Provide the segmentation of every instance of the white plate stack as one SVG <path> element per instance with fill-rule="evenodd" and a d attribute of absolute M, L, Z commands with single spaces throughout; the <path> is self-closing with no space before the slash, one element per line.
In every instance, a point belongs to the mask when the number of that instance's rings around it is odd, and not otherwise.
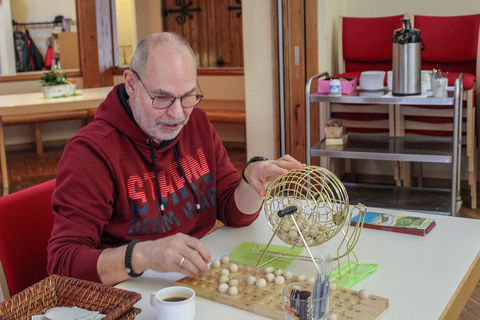
<path fill-rule="evenodd" d="M 372 91 L 383 90 L 384 88 L 384 81 L 386 72 L 384 71 L 365 71 L 361 73 L 359 84 L 360 88 L 364 90 Z"/>

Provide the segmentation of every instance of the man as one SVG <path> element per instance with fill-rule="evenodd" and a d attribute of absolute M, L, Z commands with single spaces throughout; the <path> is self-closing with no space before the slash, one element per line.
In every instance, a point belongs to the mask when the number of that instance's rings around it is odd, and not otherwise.
<path fill-rule="evenodd" d="M 230 161 L 220 139 L 202 110 L 195 107 L 203 96 L 197 86 L 194 54 L 186 41 L 177 34 L 161 33 L 149 36 L 140 42 L 130 64 L 130 69 L 124 72 L 124 83 L 115 87 L 98 109 L 94 121 L 77 133 L 67 144 L 59 164 L 53 202 L 55 221 L 48 249 L 48 272 L 62 274 L 112 285 L 150 269 L 162 272 L 179 272 L 191 277 L 206 272 L 211 258 L 209 251 L 199 239 L 213 227 L 217 218 L 227 225 L 237 227 L 249 225 L 256 219 L 262 204 L 261 196 L 265 194 L 264 183 L 302 164 L 288 155 L 276 160 L 257 161 L 246 163 L 243 180 Z"/>

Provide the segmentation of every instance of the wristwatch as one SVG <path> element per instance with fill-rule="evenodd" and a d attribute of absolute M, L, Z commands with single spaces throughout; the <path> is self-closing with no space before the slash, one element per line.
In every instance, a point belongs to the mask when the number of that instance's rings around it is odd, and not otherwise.
<path fill-rule="evenodd" d="M 246 169 L 251 163 L 259 161 L 263 161 L 268 160 L 268 158 L 261 156 L 255 156 L 251 158 L 250 158 L 245 165 L 242 170 L 242 178 L 247 184 L 249 183 L 245 176 L 245 171 Z"/>
<path fill-rule="evenodd" d="M 140 277 L 143 273 L 143 272 L 139 274 L 134 272 L 132 266 L 132 256 L 133 248 L 138 241 L 139 240 L 132 240 L 128 245 L 126 250 L 125 257 L 125 269 L 128 275 L 132 277 Z"/>

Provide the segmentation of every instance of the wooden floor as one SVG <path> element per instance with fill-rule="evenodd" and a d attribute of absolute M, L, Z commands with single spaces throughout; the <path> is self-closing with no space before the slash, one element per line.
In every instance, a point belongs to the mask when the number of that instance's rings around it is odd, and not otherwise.
<path fill-rule="evenodd" d="M 57 172 L 56 168 L 63 149 L 63 145 L 57 143 L 56 146 L 44 146 L 44 154 L 38 155 L 33 151 L 8 151 L 7 156 L 8 167 L 10 182 L 10 192 L 14 192 L 45 181 L 55 178 Z M 459 318 L 461 320 L 480 320 L 480 283 L 478 283 L 468 302 Z M 227 147 L 228 153 L 233 163 L 238 170 L 241 170 L 246 160 L 246 154 L 245 149 L 237 146 Z M 480 219 L 480 209 L 473 210 L 468 208 L 462 208 L 460 215 L 462 217 Z M 465 189 L 461 194 L 468 198 L 468 192 Z M 468 199 L 464 203 L 469 203 Z"/>

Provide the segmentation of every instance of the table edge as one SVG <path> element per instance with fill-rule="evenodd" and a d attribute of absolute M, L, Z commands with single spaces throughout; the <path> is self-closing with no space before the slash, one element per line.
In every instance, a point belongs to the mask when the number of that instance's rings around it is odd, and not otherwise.
<path fill-rule="evenodd" d="M 458 319 L 465 306 L 473 291 L 480 279 L 480 252 L 478 252 L 472 264 L 465 275 L 446 306 L 439 318 L 439 320 Z"/>

